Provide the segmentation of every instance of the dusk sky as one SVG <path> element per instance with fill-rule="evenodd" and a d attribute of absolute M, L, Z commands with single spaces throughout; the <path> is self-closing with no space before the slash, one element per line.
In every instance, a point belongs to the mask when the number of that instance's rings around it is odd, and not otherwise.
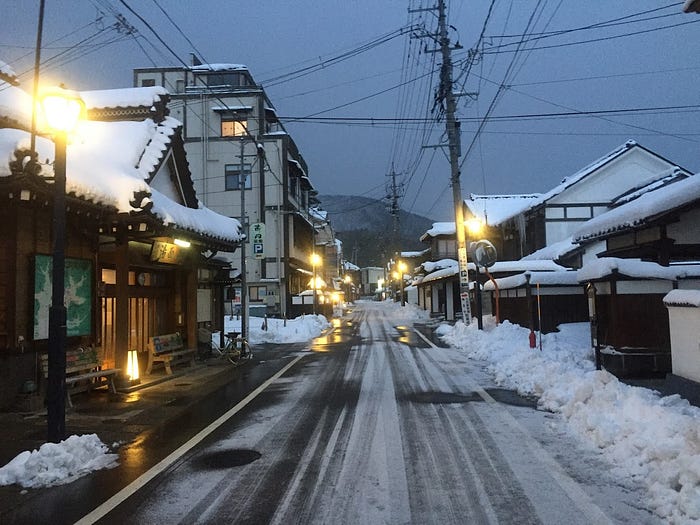
<path fill-rule="evenodd" d="M 383 198 L 392 168 L 405 188 L 401 208 L 438 220 L 453 219 L 447 152 L 433 147 L 445 142 L 444 125 L 431 110 L 439 76 L 440 56 L 431 38 L 418 38 L 436 30 L 437 17 L 429 11 L 409 12 L 435 5 L 434 0 L 260 0 L 255 2 L 160 0 L 46 0 L 43 83 L 62 83 L 77 90 L 131 87 L 134 68 L 189 64 L 192 51 L 205 62 L 245 64 L 266 91 L 309 166 L 311 180 L 320 194 L 349 194 Z M 459 98 L 458 117 L 461 121 L 463 195 L 543 192 L 630 138 L 694 173 L 700 166 L 700 93 L 698 89 L 700 16 L 681 13 L 682 2 L 642 1 L 629 2 L 554 0 L 450 0 L 449 9 L 450 39 L 463 47 L 454 51 L 456 90 L 465 94 Z M 0 22 L 0 58 L 15 70 L 27 91 L 31 86 L 39 1 L 6 2 Z"/>

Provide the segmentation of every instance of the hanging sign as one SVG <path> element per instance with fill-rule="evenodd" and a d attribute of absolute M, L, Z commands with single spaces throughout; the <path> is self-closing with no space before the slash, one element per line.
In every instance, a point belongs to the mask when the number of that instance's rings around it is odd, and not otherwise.
<path fill-rule="evenodd" d="M 151 261 L 164 263 L 175 264 L 181 262 L 180 251 L 178 246 L 172 243 L 161 241 L 154 241 L 151 251 L 150 258 Z"/>
<path fill-rule="evenodd" d="M 250 225 L 250 232 L 252 248 L 253 254 L 255 259 L 263 259 L 265 256 L 264 252 L 265 232 L 265 223 L 254 223 Z"/>

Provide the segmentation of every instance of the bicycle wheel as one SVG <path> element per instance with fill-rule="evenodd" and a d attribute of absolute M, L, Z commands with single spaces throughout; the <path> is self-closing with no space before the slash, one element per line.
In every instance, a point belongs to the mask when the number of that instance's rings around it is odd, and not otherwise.
<path fill-rule="evenodd" d="M 224 354 L 230 363 L 234 364 L 238 364 L 240 360 L 241 352 L 236 346 L 234 341 L 231 340 L 227 343 Z"/>
<path fill-rule="evenodd" d="M 253 356 L 251 348 L 247 340 L 243 339 L 241 341 L 241 359 L 246 360 L 250 360 Z"/>

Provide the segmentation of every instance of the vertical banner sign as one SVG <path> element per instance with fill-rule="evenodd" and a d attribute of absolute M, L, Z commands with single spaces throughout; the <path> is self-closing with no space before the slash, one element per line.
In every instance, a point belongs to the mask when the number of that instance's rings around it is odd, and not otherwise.
<path fill-rule="evenodd" d="M 469 281 L 467 259 L 467 251 L 465 246 L 458 249 L 458 265 L 460 277 L 460 293 L 461 305 L 464 319 L 467 324 L 471 318 L 471 308 L 469 296 Z"/>
<path fill-rule="evenodd" d="M 266 256 L 264 255 L 265 227 L 265 223 L 254 223 L 250 225 L 250 232 L 252 247 L 253 254 L 255 259 L 262 259 Z"/>

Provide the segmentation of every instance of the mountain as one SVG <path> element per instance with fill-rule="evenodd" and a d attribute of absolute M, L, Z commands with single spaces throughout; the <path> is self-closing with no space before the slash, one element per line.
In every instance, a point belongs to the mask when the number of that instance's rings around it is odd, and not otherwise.
<path fill-rule="evenodd" d="M 328 212 L 328 217 L 337 236 L 343 243 L 344 256 L 349 261 L 361 267 L 372 266 L 383 266 L 392 255 L 392 251 L 396 245 L 393 238 L 393 219 L 383 201 L 366 197 L 339 195 L 325 195 L 319 197 L 321 208 Z M 432 226 L 432 220 L 422 216 L 399 210 L 399 229 L 400 233 L 398 246 L 401 251 L 419 251 L 428 248 L 426 244 L 420 242 L 419 238 Z"/>

